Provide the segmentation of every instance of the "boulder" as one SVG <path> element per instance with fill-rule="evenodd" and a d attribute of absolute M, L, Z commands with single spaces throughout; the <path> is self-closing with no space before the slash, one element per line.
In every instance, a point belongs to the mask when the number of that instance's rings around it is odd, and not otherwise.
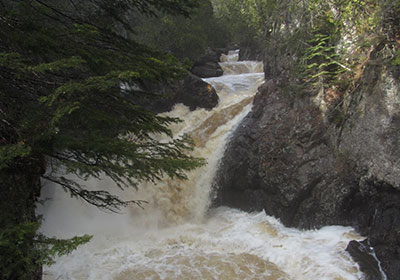
<path fill-rule="evenodd" d="M 221 76 L 223 75 L 223 71 L 222 69 L 218 63 L 221 55 L 221 54 L 225 51 L 221 49 L 214 51 L 210 49 L 209 49 L 206 54 L 201 57 L 195 61 L 191 70 L 190 70 L 193 74 L 202 78 L 217 77 Z"/>
<path fill-rule="evenodd" d="M 176 98 L 176 103 L 182 103 L 189 107 L 192 110 L 199 108 L 204 108 L 209 110 L 217 106 L 219 99 L 217 94 L 214 88 L 209 84 L 205 82 L 201 79 L 195 75 L 189 74 L 187 78 L 184 80 L 182 89 L 179 91 L 178 89 L 178 95 Z"/>
<path fill-rule="evenodd" d="M 196 75 L 202 78 L 217 77 L 221 76 L 223 75 L 223 71 L 220 65 L 216 62 L 207 62 L 204 64 L 200 65 L 196 65 L 192 67 L 191 72 Z"/>
<path fill-rule="evenodd" d="M 218 104 L 219 99 L 214 88 L 200 78 L 190 73 L 189 72 L 185 79 L 176 82 L 171 84 L 151 84 L 149 83 L 142 86 L 145 91 L 153 93 L 150 97 L 144 100 L 135 100 L 135 102 L 156 113 L 158 113 L 170 111 L 175 104 L 181 103 L 187 106 L 192 110 L 199 108 L 203 108 L 210 110 Z"/>
<path fill-rule="evenodd" d="M 349 243 L 346 249 L 355 261 L 360 265 L 360 269 L 364 274 L 364 280 L 384 280 L 385 278 L 381 270 L 379 262 L 376 257 L 373 249 L 368 243 L 367 239 L 361 242 L 359 242 L 354 240 Z"/>

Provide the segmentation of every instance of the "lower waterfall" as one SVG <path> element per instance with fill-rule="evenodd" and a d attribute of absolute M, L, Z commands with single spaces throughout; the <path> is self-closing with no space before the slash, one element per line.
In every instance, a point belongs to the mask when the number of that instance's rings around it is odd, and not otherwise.
<path fill-rule="evenodd" d="M 253 61 L 237 61 L 238 51 L 221 58 L 224 75 L 220 77 L 204 79 L 216 89 L 220 99 L 218 106 L 210 111 L 202 109 L 191 111 L 184 105 L 178 104 L 166 115 L 180 118 L 184 121 L 171 127 L 175 135 L 189 133 L 197 144 L 193 155 L 205 158 L 208 164 L 188 174 L 189 180 L 181 181 L 167 179 L 156 184 L 142 184 L 137 191 L 133 189 L 121 191 L 106 177 L 100 181 L 94 180 L 84 183 L 91 189 L 105 189 L 126 199 L 147 200 L 143 210 L 136 206 L 125 208 L 122 214 L 103 212 L 76 199 L 72 199 L 56 185 L 48 184 L 43 188 L 42 199 L 51 198 L 42 206 L 38 205 L 38 213 L 44 217 L 41 231 L 47 235 L 64 238 L 91 233 L 94 237 L 91 242 L 79 248 L 69 255 L 57 258 L 54 265 L 44 268 L 44 279 L 50 280 L 79 279 L 103 280 L 164 279 L 286 279 L 300 280 L 319 279 L 359 279 L 363 277 L 358 266 L 345 251 L 348 241 L 364 239 L 349 227 L 331 226 L 316 230 L 304 231 L 285 227 L 274 217 L 267 216 L 264 212 L 250 213 L 223 207 L 209 210 L 212 181 L 216 173 L 218 164 L 230 135 L 250 110 L 253 97 L 264 78 L 262 63 Z"/>

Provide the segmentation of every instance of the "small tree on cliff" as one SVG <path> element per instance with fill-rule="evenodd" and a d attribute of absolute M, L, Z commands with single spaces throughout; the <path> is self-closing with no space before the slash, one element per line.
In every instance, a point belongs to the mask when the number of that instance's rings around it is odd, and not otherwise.
<path fill-rule="evenodd" d="M 188 16 L 190 9 L 196 6 L 197 0 L 113 0 L 71 1 L 30 0 L 22 1 L 0 0 L 0 188 L 2 200 L 0 204 L 0 219 L 1 279 L 31 279 L 38 264 L 49 262 L 51 254 L 67 251 L 88 239 L 87 237 L 67 243 L 46 238 L 35 234 L 34 201 L 40 190 L 40 177 L 56 183 L 71 194 L 101 208 L 116 211 L 121 207 L 138 201 L 125 201 L 104 191 L 92 191 L 67 178 L 64 174 L 73 174 L 85 180 L 90 177 L 99 178 L 104 174 L 112 178 L 120 188 L 135 186 L 141 181 L 155 181 L 166 175 L 172 177 L 185 178 L 185 172 L 203 164 L 203 160 L 189 156 L 186 152 L 193 148 L 189 137 L 174 138 L 167 125 L 180 121 L 178 119 L 158 116 L 135 104 L 135 100 L 147 97 L 136 87 L 143 81 L 167 82 L 182 76 L 184 72 L 174 57 L 156 52 L 121 35 L 128 27 L 129 12 L 135 10 L 150 16 L 158 11 Z M 162 134 L 170 137 L 168 141 L 156 141 L 153 134 Z M 53 244 L 53 249 L 49 252 L 47 244 Z M 17 243 L 24 247 L 13 246 Z"/>

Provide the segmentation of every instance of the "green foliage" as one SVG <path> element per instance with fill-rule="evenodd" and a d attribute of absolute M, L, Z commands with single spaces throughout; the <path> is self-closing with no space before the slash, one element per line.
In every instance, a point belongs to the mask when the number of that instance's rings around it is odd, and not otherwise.
<path fill-rule="evenodd" d="M 156 18 L 149 18 L 143 15 L 135 15 L 136 24 L 134 38 L 141 43 L 172 53 L 183 61 L 185 58 L 194 60 L 205 53 L 206 47 L 223 47 L 230 39 L 225 26 L 223 26 L 221 22 L 215 18 L 211 4 L 208 0 L 201 2 L 199 6 L 193 12 L 190 18 L 185 18 L 184 16 L 160 15 Z"/>
<path fill-rule="evenodd" d="M 344 82 L 349 80 L 347 76 L 352 76 L 353 67 L 360 62 L 368 48 L 360 49 L 355 47 L 358 42 L 372 41 L 373 33 L 377 31 L 378 19 L 380 14 L 379 1 L 375 0 L 366 1 L 350 0 L 332 0 L 326 1 L 316 0 L 298 1 L 288 0 L 286 1 L 267 1 L 270 8 L 266 14 L 264 28 L 266 40 L 265 48 L 268 56 L 283 58 L 277 61 L 266 56 L 266 69 L 269 75 L 274 75 L 273 71 L 268 69 L 278 69 L 284 62 L 286 68 L 290 68 L 298 80 L 308 85 L 327 88 L 332 87 L 344 89 L 350 84 Z"/>
<path fill-rule="evenodd" d="M 7 167 L 9 163 L 13 161 L 17 158 L 23 158 L 30 155 L 31 151 L 30 147 L 25 145 L 22 143 L 16 143 L 18 144 L 10 145 L 6 145 L 0 146 L 0 169 Z"/>
<path fill-rule="evenodd" d="M 4 229 L 0 229 L 0 274 L 3 279 L 13 279 L 30 280 L 32 275 L 38 274 L 38 269 L 42 264 L 49 265 L 53 263 L 53 257 L 67 254 L 74 250 L 79 246 L 90 241 L 91 236 L 85 235 L 66 240 L 62 240 L 53 238 L 49 238 L 37 233 L 40 223 L 28 222 L 13 227 L 9 227 Z"/>
<path fill-rule="evenodd" d="M 400 66 L 400 49 L 396 49 L 398 50 L 395 53 L 395 55 L 393 59 L 392 60 L 392 65 L 395 66 Z"/>
<path fill-rule="evenodd" d="M 140 107 L 136 102 L 146 94 L 137 88 L 147 81 L 166 83 L 181 77 L 187 72 L 173 55 L 161 53 L 120 35 L 133 26 L 127 20 L 130 14 L 139 12 L 151 16 L 161 16 L 165 13 L 187 17 L 192 8 L 197 7 L 197 0 L 109 0 L 77 1 L 23 0 L 19 1 L 1 0 L 0 5 L 0 128 L 0 194 L 8 199 L 0 202 L 0 213 L 1 279 L 31 279 L 41 264 L 50 264 L 54 255 L 68 253 L 80 244 L 87 242 L 90 238 L 85 236 L 63 241 L 45 237 L 36 233 L 39 225 L 35 221 L 33 208 L 40 189 L 40 178 L 57 183 L 73 196 L 106 210 L 115 211 L 130 203 L 142 204 L 142 201 L 126 201 L 105 191 L 91 191 L 86 189 L 85 185 L 74 182 L 66 175 L 74 175 L 85 180 L 93 177 L 99 179 L 105 174 L 115 181 L 119 188 L 136 187 L 140 181 L 156 181 L 166 176 L 184 179 L 186 172 L 204 164 L 204 160 L 188 155 L 194 144 L 187 136 L 175 137 L 169 129 L 169 125 L 180 121 L 179 119 L 159 116 Z M 160 135 L 164 135 L 164 141 L 158 141 Z"/>
<path fill-rule="evenodd" d="M 22 1 L 17 4 L 6 1 L 7 9 L 2 10 L 1 37 L 9 44 L 2 46 L 0 60 L 2 82 L 0 88 L 3 97 L 0 102 L 4 128 L 10 135 L 3 138 L 4 144 L 1 155 L 2 166 L 12 168 L 12 158 L 24 156 L 27 151 L 48 157 L 52 167 L 51 173 L 44 178 L 58 183 L 75 195 L 98 206 L 114 210 L 125 203 L 104 193 L 92 193 L 61 176 L 57 178 L 58 171 L 64 170 L 85 179 L 91 176 L 97 178 L 105 172 L 121 187 L 134 186 L 142 180 L 158 180 L 165 175 L 184 179 L 184 172 L 202 165 L 204 161 L 185 154 L 192 149 L 192 144 L 187 137 L 173 139 L 167 125 L 180 121 L 177 119 L 157 116 L 135 104 L 135 100 L 142 94 L 134 89 L 144 81 L 166 81 L 181 77 L 185 71 L 172 56 L 156 52 L 120 36 L 112 29 L 107 29 L 98 22 L 92 24 L 73 18 L 80 16 L 73 8 L 42 1 Z M 140 10 L 150 4 L 165 11 L 172 8 L 170 1 L 143 1 L 145 6 L 134 1 L 126 1 L 131 8 L 135 5 Z M 171 137 L 169 142 L 154 141 L 153 134 L 162 134 Z M 99 0 L 97 8 L 104 13 L 102 5 L 110 6 Z M 24 143 L 23 151 L 16 143 Z M 103 203 L 98 203 L 96 196 L 100 196 Z M 20 148 L 13 151 L 11 147 Z"/>
<path fill-rule="evenodd" d="M 311 47 L 307 48 L 305 52 L 304 58 L 304 64 L 305 68 L 304 73 L 306 81 L 314 85 L 322 84 L 326 87 L 331 86 L 336 83 L 339 74 L 343 73 L 348 68 L 339 62 L 340 58 L 336 51 L 336 45 L 329 45 L 330 36 L 317 34 L 310 42 Z"/>
<path fill-rule="evenodd" d="M 52 62 L 48 63 L 44 63 L 34 66 L 28 68 L 27 70 L 32 72 L 33 73 L 38 74 L 42 74 L 46 72 L 56 72 L 67 69 L 78 69 L 86 62 L 82 58 L 74 56 L 62 59 Z"/>
<path fill-rule="evenodd" d="M 257 1 L 233 0 L 226 0 L 222 1 L 218 0 L 214 0 L 213 3 L 214 9 L 217 17 L 227 29 L 227 31 L 232 41 L 238 44 L 247 46 L 256 44 L 255 42 L 263 39 L 264 32 L 265 17 L 263 13 L 271 8 L 270 3 L 275 1 L 255 0 Z"/>
<path fill-rule="evenodd" d="M 234 41 L 242 46 L 254 46 L 258 47 L 264 43 L 265 48 L 276 47 L 270 45 L 270 41 L 282 36 L 289 37 L 286 35 L 295 35 L 295 33 L 301 33 L 302 24 L 308 20 L 306 12 L 307 1 L 279 0 L 213 0 L 213 2 L 217 16 L 224 22 L 234 39 Z M 276 45 L 280 43 L 285 44 L 283 40 L 277 39 Z M 294 48 L 301 42 L 296 41 Z"/>

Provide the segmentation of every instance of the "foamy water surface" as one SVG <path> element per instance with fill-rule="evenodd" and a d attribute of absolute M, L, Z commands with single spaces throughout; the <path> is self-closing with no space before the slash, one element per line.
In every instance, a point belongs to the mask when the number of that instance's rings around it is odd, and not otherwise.
<path fill-rule="evenodd" d="M 319 230 L 303 231 L 284 227 L 279 221 L 263 212 L 249 213 L 227 208 L 209 209 L 212 180 L 216 173 L 219 161 L 223 154 L 225 145 L 232 132 L 251 109 L 251 103 L 258 86 L 263 83 L 262 62 L 237 62 L 237 51 L 221 59 L 225 75 L 217 78 L 204 79 L 216 88 L 220 98 L 219 106 L 209 111 L 199 109 L 191 112 L 187 107 L 179 104 L 166 115 L 179 117 L 185 121 L 170 127 L 176 135 L 187 133 L 191 134 L 197 145 L 192 155 L 206 158 L 209 164 L 190 173 L 188 181 L 175 181 L 167 179 L 157 184 L 142 184 L 138 190 L 119 191 L 108 177 L 100 181 L 93 180 L 86 183 L 90 189 L 106 189 L 126 199 L 141 199 L 150 202 L 141 209 L 134 206 L 125 209 L 123 214 L 105 213 L 92 206 L 71 198 L 57 186 L 49 184 L 44 188 L 42 198 L 52 198 L 43 206 L 39 206 L 38 212 L 44 215 L 44 222 L 41 231 L 48 235 L 66 238 L 85 233 L 94 235 L 93 240 L 67 256 L 60 257 L 55 264 L 44 269 L 44 279 L 59 280 L 68 279 L 75 280 L 91 279 L 95 280 L 166 279 L 306 279 L 360 279 L 362 275 L 358 267 L 344 250 L 350 240 L 362 239 L 352 228 L 337 226 L 326 227 Z"/>

